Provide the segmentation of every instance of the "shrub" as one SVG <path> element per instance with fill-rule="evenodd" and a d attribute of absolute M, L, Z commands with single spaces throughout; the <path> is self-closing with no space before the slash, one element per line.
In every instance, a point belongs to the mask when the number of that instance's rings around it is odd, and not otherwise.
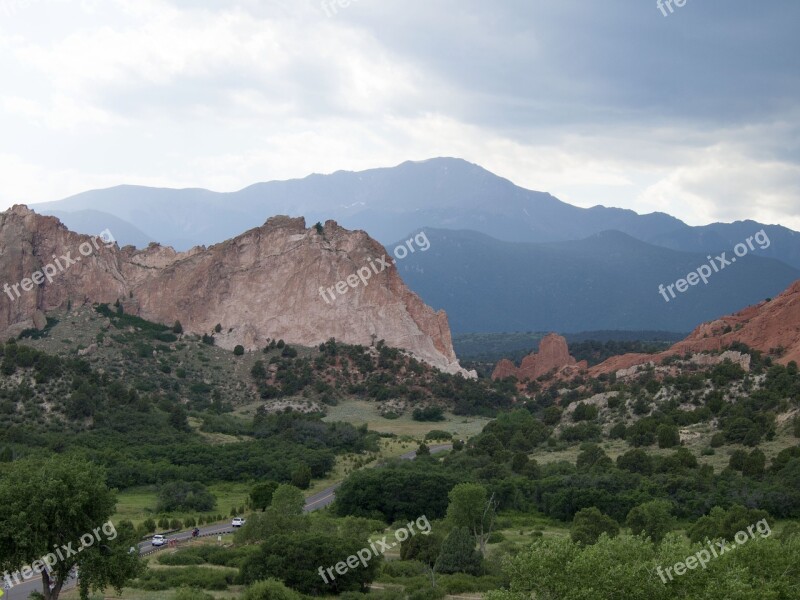
<path fill-rule="evenodd" d="M 289 588 L 282 582 L 274 578 L 270 578 L 262 581 L 258 581 L 245 590 L 241 597 L 241 600 L 301 600 L 302 596 L 295 591 Z"/>
<path fill-rule="evenodd" d="M 672 514 L 672 506 L 670 502 L 665 500 L 654 500 L 635 507 L 628 514 L 626 523 L 634 535 L 643 535 L 650 538 L 655 543 L 660 543 L 666 534 L 674 528 L 675 520 Z"/>
<path fill-rule="evenodd" d="M 236 356 L 240 356 L 244 355 L 245 350 L 243 346 L 241 345 L 236 345 L 234 349 L 233 354 Z"/>
<path fill-rule="evenodd" d="M 216 507 L 216 499 L 204 485 L 198 482 L 192 482 L 174 481 L 166 484 L 159 490 L 157 508 L 158 512 L 193 511 L 208 511 Z"/>
<path fill-rule="evenodd" d="M 618 468 L 633 473 L 638 473 L 644 475 L 649 475 L 653 473 L 654 467 L 653 459 L 648 453 L 641 449 L 635 448 L 628 451 L 618 457 L 616 462 Z"/>
<path fill-rule="evenodd" d="M 455 527 L 442 542 L 441 551 L 436 562 L 440 573 L 465 573 L 476 575 L 480 573 L 482 567 L 483 557 L 476 549 L 475 536 L 465 527 Z M 493 543 L 490 538 L 489 542 Z"/>
<path fill-rule="evenodd" d="M 172 600 L 214 600 L 214 596 L 203 591 L 195 587 L 191 588 L 187 586 L 181 586 L 172 597 Z"/>
<path fill-rule="evenodd" d="M 723 432 L 718 432 L 713 435 L 710 442 L 710 446 L 713 448 L 717 448 L 723 446 L 725 442 L 725 436 Z"/>
<path fill-rule="evenodd" d="M 760 450 L 756 448 L 747 456 L 742 467 L 742 474 L 751 477 L 760 477 L 764 474 L 766 462 L 765 454 Z"/>
<path fill-rule="evenodd" d="M 659 448 L 671 448 L 680 445 L 680 436 L 678 426 L 663 424 L 658 426 L 657 433 L 656 432 Z"/>
<path fill-rule="evenodd" d="M 141 525 L 144 530 L 149 533 L 155 532 L 157 525 L 153 518 L 149 518 L 144 521 Z"/>
<path fill-rule="evenodd" d="M 212 569 L 193 566 L 183 568 L 149 569 L 137 579 L 132 581 L 129 585 L 135 588 L 149 590 L 165 590 L 184 586 L 209 590 L 225 590 L 236 581 L 238 572 L 233 569 Z"/>
<path fill-rule="evenodd" d="M 604 532 L 610 537 L 614 537 L 619 534 L 619 525 L 614 519 L 601 513 L 599 509 L 592 507 L 580 510 L 575 514 L 570 531 L 570 536 L 573 541 L 585 545 L 590 545 L 595 544 Z"/>
<path fill-rule="evenodd" d="M 594 420 L 598 414 L 598 408 L 594 405 L 581 402 L 577 404 L 572 415 L 573 422 L 590 421 Z"/>
<path fill-rule="evenodd" d="M 449 432 L 441 430 L 431 430 L 425 437 L 425 441 L 436 441 L 440 440 L 447 441 L 452 440 L 452 434 Z"/>
<path fill-rule="evenodd" d="M 741 449 L 737 449 L 732 452 L 729 461 L 729 467 L 734 470 L 738 471 L 742 471 L 748 456 L 747 452 Z"/>
<path fill-rule="evenodd" d="M 431 406 L 423 408 L 415 408 L 412 414 L 412 419 L 416 421 L 425 422 L 436 422 L 445 420 L 442 408 L 437 406 Z"/>

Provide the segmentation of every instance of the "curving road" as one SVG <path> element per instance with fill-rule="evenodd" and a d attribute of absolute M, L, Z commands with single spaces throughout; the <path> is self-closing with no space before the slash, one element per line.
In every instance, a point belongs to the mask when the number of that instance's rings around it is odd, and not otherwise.
<path fill-rule="evenodd" d="M 311 512 L 328 506 L 335 500 L 335 491 L 341 486 L 341 481 L 327 488 L 308 497 L 304 508 L 304 512 Z M 39 577 L 15 586 L 9 590 L 5 590 L 2 600 L 25 600 L 32 591 L 42 591 L 42 583 Z M 199 527 L 201 536 L 215 536 L 233 532 L 234 528 L 228 523 Z M 167 546 L 155 547 L 148 541 L 138 543 L 139 554 L 145 555 L 161 549 L 167 548 Z M 169 535 L 167 539 L 180 542 L 192 539 L 191 530 Z M 452 444 L 438 444 L 429 447 L 432 454 L 451 449 Z M 416 451 L 411 451 L 399 456 L 404 460 L 412 460 L 416 458 Z M 68 590 L 75 586 L 75 580 L 66 583 L 62 591 Z"/>

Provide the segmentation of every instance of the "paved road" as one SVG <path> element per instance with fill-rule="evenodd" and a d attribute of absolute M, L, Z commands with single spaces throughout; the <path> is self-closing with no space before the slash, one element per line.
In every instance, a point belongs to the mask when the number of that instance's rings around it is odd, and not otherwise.
<path fill-rule="evenodd" d="M 335 492 L 342 483 L 338 483 L 308 497 L 304 509 L 305 513 L 318 510 L 331 504 L 335 498 Z M 2 600 L 25 600 L 32 591 L 41 591 L 42 586 L 41 579 L 37 578 L 23 583 L 14 587 L 10 590 L 6 590 Z M 208 525 L 200 528 L 200 536 L 213 536 L 231 533 L 234 529 L 230 523 Z M 166 536 L 168 540 L 184 541 L 192 539 L 190 530 Z M 148 540 L 137 544 L 140 554 L 147 554 L 157 550 Z M 438 444 L 430 446 L 431 453 L 436 453 L 451 449 L 452 444 Z M 404 460 L 413 460 L 416 456 L 416 451 L 411 451 L 399 456 Z M 74 587 L 76 581 L 71 581 L 64 585 L 64 590 Z"/>

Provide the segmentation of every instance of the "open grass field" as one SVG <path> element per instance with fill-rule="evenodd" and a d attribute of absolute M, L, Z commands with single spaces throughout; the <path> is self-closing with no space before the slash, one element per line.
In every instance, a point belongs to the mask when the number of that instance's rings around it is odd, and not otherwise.
<path fill-rule="evenodd" d="M 395 419 L 387 419 L 381 416 L 376 403 L 360 400 L 348 400 L 339 403 L 337 406 L 329 407 L 325 421 L 344 421 L 359 425 L 366 423 L 369 429 L 383 433 L 393 433 L 400 436 L 406 435 L 420 440 L 430 431 L 435 429 L 447 431 L 463 439 L 471 437 L 479 433 L 491 419 L 483 417 L 468 417 L 452 415 L 451 413 L 445 413 L 446 420 L 438 422 L 421 422 L 412 420 L 410 412 Z"/>
<path fill-rule="evenodd" d="M 114 522 L 124 519 L 130 520 L 137 525 L 148 518 L 153 518 L 158 520 L 159 514 L 155 512 L 157 501 L 157 489 L 152 486 L 133 488 L 117 493 L 117 510 L 112 518 Z M 208 487 L 217 499 L 217 506 L 214 511 L 207 513 L 170 513 L 169 518 L 184 519 L 201 515 L 221 514 L 225 518 L 229 517 L 233 507 L 241 507 L 245 505 L 250 491 L 250 485 L 242 483 L 216 483 Z"/>

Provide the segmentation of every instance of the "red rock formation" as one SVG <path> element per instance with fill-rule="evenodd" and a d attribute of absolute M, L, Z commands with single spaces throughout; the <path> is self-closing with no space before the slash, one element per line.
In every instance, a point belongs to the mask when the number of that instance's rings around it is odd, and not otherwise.
<path fill-rule="evenodd" d="M 566 339 L 562 336 L 552 333 L 546 336 L 541 340 L 538 353 L 532 353 L 523 359 L 518 369 L 510 360 L 504 359 L 498 363 L 492 375 L 492 379 L 500 379 L 510 376 L 515 376 L 519 381 L 534 380 L 543 375 L 553 372 L 557 375 L 566 368 L 570 366 L 570 372 L 586 368 L 586 362 L 582 360 L 579 364 L 569 353 Z"/>
<path fill-rule="evenodd" d="M 453 350 L 446 313 L 434 311 L 406 287 L 393 265 L 383 270 L 373 269 L 366 281 L 344 286 L 345 292 L 324 300 L 319 287 L 332 288 L 385 254 L 384 248 L 362 231 L 349 231 L 328 220 L 320 234 L 315 228 L 307 229 L 303 218 L 273 217 L 262 226 L 210 248 L 198 247 L 182 254 L 154 243 L 144 250 L 93 243 L 90 237 L 69 231 L 56 218 L 39 215 L 19 204 L 0 215 L 0 284 L 15 285 L 66 253 L 78 261 L 29 291 L 0 293 L 0 334 L 10 335 L 32 325 L 34 315 L 71 304 L 122 302 L 126 312 L 169 325 L 180 319 L 186 333 L 210 333 L 219 322 L 223 331 L 215 336 L 219 346 L 231 349 L 239 343 L 249 350 L 265 346 L 269 337 L 312 347 L 332 337 L 345 343 L 369 345 L 380 338 L 447 372 L 463 372 Z M 88 255 L 82 256 L 81 244 L 90 244 Z"/>
<path fill-rule="evenodd" d="M 675 344 L 668 350 L 657 355 L 629 354 L 613 357 L 592 368 L 589 373 L 593 376 L 614 372 L 651 361 L 658 364 L 668 357 L 704 352 L 715 351 L 728 347 L 735 342 L 740 342 L 765 353 L 778 348 L 784 348 L 783 354 L 775 360 L 784 365 L 793 360 L 800 363 L 800 281 L 797 281 L 781 294 L 769 302 L 765 301 L 734 314 L 700 325 L 684 340 Z"/>

